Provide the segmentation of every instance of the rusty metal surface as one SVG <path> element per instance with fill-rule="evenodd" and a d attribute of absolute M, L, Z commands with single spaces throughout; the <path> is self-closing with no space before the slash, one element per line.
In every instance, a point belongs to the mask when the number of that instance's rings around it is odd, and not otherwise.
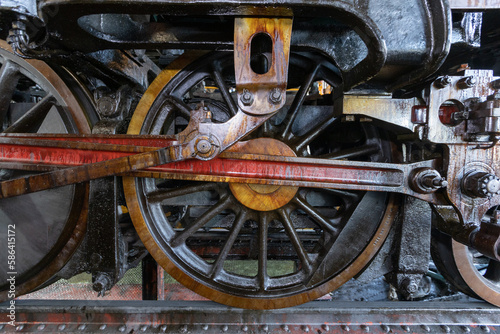
<path fill-rule="evenodd" d="M 250 154 L 237 152 L 239 146 L 245 146 L 244 142 L 222 154 L 222 159 L 213 159 L 208 161 L 190 160 L 178 162 L 182 153 L 170 152 L 171 160 L 150 160 L 159 152 L 158 148 L 133 146 L 135 137 L 123 138 L 130 145 L 93 144 L 56 140 L 37 141 L 34 146 L 28 145 L 33 139 L 3 136 L 0 139 L 2 146 L 0 164 L 6 163 L 12 166 L 17 163 L 22 163 L 27 165 L 40 163 L 44 166 L 81 166 L 71 169 L 76 172 L 78 168 L 89 171 L 89 175 L 84 175 L 72 179 L 66 178 L 58 183 L 44 183 L 36 189 L 36 183 L 48 177 L 40 175 L 29 177 L 29 181 L 5 181 L 2 185 L 2 196 L 7 197 L 20 194 L 23 183 L 28 182 L 32 185 L 25 190 L 33 192 L 66 184 L 76 183 L 103 176 L 97 172 L 101 166 L 107 166 L 102 173 L 162 178 L 168 178 L 207 181 L 249 183 L 332 188 L 339 189 L 397 192 L 436 202 L 430 193 L 420 193 L 412 189 L 411 182 L 415 170 L 435 167 L 436 161 L 427 161 L 410 164 L 397 164 L 344 161 L 321 159 Z M 139 164 L 126 168 L 122 165 L 129 159 L 140 159 Z M 9 193 L 7 182 L 15 185 L 16 193 Z M 98 137 L 94 140 L 105 141 L 107 137 Z M 149 170 L 137 173 L 132 172 L 150 168 Z M 167 149 L 177 149 L 177 146 L 168 146 Z M 169 143 L 170 139 L 164 139 L 161 143 Z M 38 145 L 44 145 L 41 150 L 37 152 Z M 148 137 L 139 139 L 147 142 Z M 154 145 L 155 141 L 147 144 Z"/>
<path fill-rule="evenodd" d="M 462 76 L 452 76 L 446 77 L 450 80 L 442 87 L 436 83 L 430 86 L 429 98 L 427 102 L 429 109 L 428 125 L 429 131 L 427 139 L 436 143 L 440 143 L 459 144 L 477 140 L 467 127 L 468 122 L 459 120 L 456 125 L 445 125 L 440 119 L 440 107 L 446 102 L 455 102 L 460 112 L 463 112 L 471 108 L 468 103 L 475 98 L 493 95 L 494 91 L 489 84 L 498 78 L 493 76 L 493 71 L 480 71 L 466 70 Z M 467 77 L 474 77 L 474 84 L 469 87 L 460 86 L 460 81 Z"/>
<path fill-rule="evenodd" d="M 496 0 L 450 0 L 449 2 L 451 10 L 458 10 L 477 11 L 487 9 L 496 9 L 500 8 L 500 1 Z"/>
<path fill-rule="evenodd" d="M 346 332 L 363 333 L 482 333 L 495 333 L 500 331 L 500 309 L 478 302 L 461 303 L 457 302 L 342 302 L 341 304 L 323 301 L 316 301 L 296 307 L 268 312 L 236 309 L 211 302 L 176 302 L 130 301 L 126 302 L 100 301 L 87 302 L 77 301 L 20 301 L 16 304 L 18 320 L 15 328 L 0 322 L 0 333 L 23 332 L 58 332 L 62 333 L 97 332 L 103 333 L 114 332 L 175 333 L 183 332 L 200 333 L 246 333 L 342 333 Z"/>
<path fill-rule="evenodd" d="M 288 73 L 288 65 L 292 24 L 292 18 L 235 18 L 234 38 L 235 76 L 238 98 L 238 105 L 241 110 L 252 115 L 265 115 L 273 113 L 283 107 L 286 101 L 286 93 Z M 257 44 L 253 44 L 253 39 L 259 37 L 270 38 L 270 55 L 266 54 L 262 60 L 268 63 L 262 69 L 262 73 L 255 73 L 253 64 L 252 53 L 257 53 L 257 50 L 252 50 L 252 46 L 257 48 Z M 248 95 L 246 101 L 244 95 Z"/>

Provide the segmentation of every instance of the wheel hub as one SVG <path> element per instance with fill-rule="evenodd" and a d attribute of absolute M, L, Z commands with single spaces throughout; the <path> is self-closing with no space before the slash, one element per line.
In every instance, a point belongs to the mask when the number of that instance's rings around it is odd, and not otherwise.
<path fill-rule="evenodd" d="M 240 203 L 249 208 L 258 211 L 271 211 L 280 208 L 290 202 L 294 197 L 298 191 L 298 187 L 273 185 L 251 184 L 241 183 L 229 183 L 230 190 L 235 197 Z M 239 144 L 234 150 L 241 153 L 245 153 L 271 155 L 277 155 L 295 157 L 296 155 L 294 151 L 281 141 L 269 138 L 258 138 Z"/>

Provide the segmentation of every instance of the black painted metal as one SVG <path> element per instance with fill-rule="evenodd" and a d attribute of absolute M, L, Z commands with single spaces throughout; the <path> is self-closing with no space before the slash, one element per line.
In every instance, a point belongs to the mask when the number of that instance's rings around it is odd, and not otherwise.
<path fill-rule="evenodd" d="M 422 278 L 428 271 L 430 257 L 431 221 L 431 209 L 428 203 L 411 197 L 405 197 L 400 214 L 400 223 L 397 230 L 397 241 L 394 251 L 395 261 L 395 269 L 388 277 L 390 281 L 398 290 L 404 299 L 411 299 L 424 297 L 428 292 L 422 290 Z"/>
<path fill-rule="evenodd" d="M 117 177 L 113 176 L 90 181 L 90 188 L 88 232 L 91 237 L 87 238 L 88 260 L 91 267 L 93 287 L 96 292 L 103 294 L 108 290 L 122 277 L 125 272 L 125 267 L 126 262 L 124 241 L 120 234 L 120 230 L 118 224 L 118 205 L 117 200 L 118 196 L 117 181 Z"/>
<path fill-rule="evenodd" d="M 158 284 L 161 284 L 161 282 L 158 282 L 158 270 L 161 270 L 156 262 L 151 255 L 148 254 L 142 261 L 142 300 L 158 300 Z"/>
<path fill-rule="evenodd" d="M 53 59 L 58 53 L 66 58 L 72 55 L 65 50 L 78 50 L 86 53 L 106 49 L 232 49 L 233 15 L 293 16 L 295 20 L 291 46 L 299 49 L 312 48 L 332 57 L 343 72 L 345 89 L 365 81 L 375 76 L 385 64 L 390 65 L 376 81 L 399 80 L 392 88 L 409 84 L 432 74 L 442 62 L 449 50 L 451 33 L 451 16 L 446 2 L 421 0 L 398 2 L 387 0 L 364 0 L 353 3 L 325 0 L 317 2 L 301 1 L 290 1 L 270 11 L 274 3 L 266 0 L 247 2 L 243 5 L 238 1 L 199 1 L 195 3 L 175 0 L 133 1 L 72 1 L 41 1 L 40 7 L 46 26 L 39 27 L 46 32 L 42 36 L 57 36 L 57 38 L 33 40 L 30 44 L 19 42 L 20 49 L 32 56 Z M 12 39 L 22 41 L 19 35 Z"/>

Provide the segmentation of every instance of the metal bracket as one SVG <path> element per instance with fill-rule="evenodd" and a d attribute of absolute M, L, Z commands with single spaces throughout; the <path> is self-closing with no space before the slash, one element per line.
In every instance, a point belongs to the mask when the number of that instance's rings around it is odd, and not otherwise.
<path fill-rule="evenodd" d="M 234 32 L 234 51 L 236 83 L 239 108 L 250 115 L 266 115 L 271 114 L 283 107 L 286 99 L 286 89 L 287 85 L 289 56 L 292 22 L 292 18 L 236 18 Z M 254 39 L 259 35 L 266 36 L 272 40 L 271 55 L 262 55 L 267 58 L 268 71 L 261 74 L 256 73 L 252 68 L 252 52 L 252 47 Z"/>

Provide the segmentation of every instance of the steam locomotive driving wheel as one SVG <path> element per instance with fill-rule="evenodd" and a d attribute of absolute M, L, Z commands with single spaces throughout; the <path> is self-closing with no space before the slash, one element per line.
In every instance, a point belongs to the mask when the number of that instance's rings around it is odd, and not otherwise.
<path fill-rule="evenodd" d="M 166 172 L 161 178 L 124 178 L 124 187 L 128 208 L 137 231 L 150 253 L 165 270 L 182 284 L 201 295 L 218 302 L 237 307 L 260 309 L 288 307 L 318 298 L 337 288 L 362 270 L 370 261 L 384 241 L 395 215 L 395 203 L 390 195 L 383 193 L 304 188 L 284 186 L 177 180 Z M 346 122 L 334 115 L 331 94 L 321 94 L 316 85 L 326 83 L 336 89 L 340 81 L 338 72 L 328 59 L 315 53 L 291 53 L 286 105 L 261 127 L 230 149 L 245 153 L 384 162 L 390 161 L 391 149 L 382 132 L 368 123 Z M 229 53 L 213 53 L 192 61 L 192 57 L 184 55 L 163 71 L 146 92 L 134 114 L 129 129 L 129 134 L 171 135 L 181 132 L 189 122 L 190 110 L 201 104 L 211 113 L 213 122 L 225 122 L 237 112 L 234 90 L 235 85 L 233 55 Z M 265 73 L 265 62 L 256 62 Z"/>
<path fill-rule="evenodd" d="M 12 276 L 11 272 L 16 272 L 16 295 L 27 293 L 50 280 L 69 260 L 81 242 L 85 234 L 87 220 L 88 184 L 78 184 L 2 200 L 0 206 L 1 246 L 2 246 L 0 270 L 0 300 L 6 300 L 11 287 L 7 279 Z M 2 40 L 0 44 L 0 98 L 2 102 L 0 109 L 0 133 L 90 133 L 90 124 L 80 98 L 84 90 L 76 81 L 66 82 L 50 67 L 46 63 L 36 60 L 24 60 L 13 53 L 8 43 Z M 31 175 L 37 172 L 23 171 L 15 166 L 4 165 L 0 170 L 0 181 Z M 17 243 L 7 245 L 7 235 L 15 237 Z M 9 261 L 17 255 L 18 261 Z"/>

